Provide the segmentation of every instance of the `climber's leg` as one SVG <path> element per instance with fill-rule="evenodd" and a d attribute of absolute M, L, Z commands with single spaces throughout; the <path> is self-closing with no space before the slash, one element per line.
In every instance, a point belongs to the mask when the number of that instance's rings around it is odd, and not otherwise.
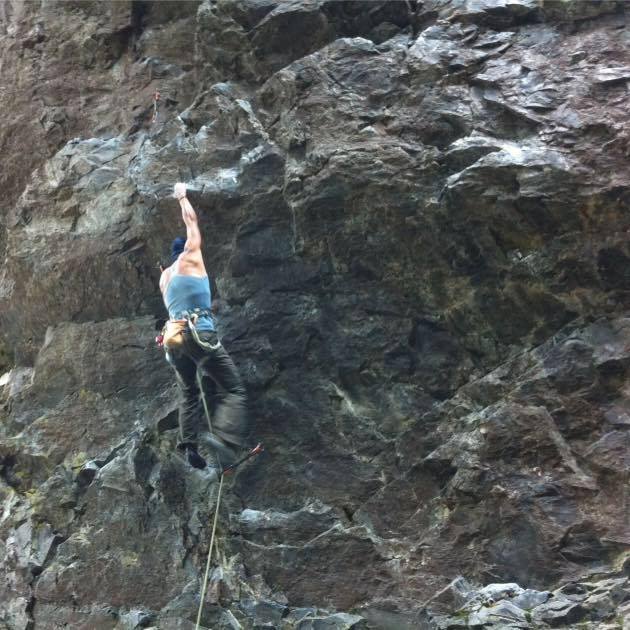
<path fill-rule="evenodd" d="M 182 396 L 179 409 L 180 442 L 177 447 L 186 453 L 188 463 L 197 468 L 204 468 L 206 463 L 197 451 L 197 442 L 198 424 L 200 409 L 199 391 L 196 379 L 196 373 L 197 367 L 194 360 L 183 351 L 169 352 L 169 362 L 174 368 L 177 384 Z"/>
<path fill-rule="evenodd" d="M 237 368 L 225 348 L 221 345 L 217 348 L 206 352 L 199 364 L 203 375 L 211 377 L 219 386 L 222 390 L 217 396 L 213 426 L 214 433 L 230 445 L 237 447 L 242 447 L 247 433 L 247 415 L 246 392 Z"/>
<path fill-rule="evenodd" d="M 215 401 L 212 422 L 212 433 L 215 439 L 215 445 L 223 464 L 231 463 L 237 457 L 238 451 L 243 445 L 247 430 L 246 393 L 237 369 L 231 358 L 218 339 L 215 331 L 203 331 L 198 334 L 199 343 L 195 343 L 196 348 L 190 350 L 191 355 L 195 360 L 202 376 L 202 383 L 209 383 L 211 379 L 221 389 L 219 391 L 209 387 L 208 392 Z"/>

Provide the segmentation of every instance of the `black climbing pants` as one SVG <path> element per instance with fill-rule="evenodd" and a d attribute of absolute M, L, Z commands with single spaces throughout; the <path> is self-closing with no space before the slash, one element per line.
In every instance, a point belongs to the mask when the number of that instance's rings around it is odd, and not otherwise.
<path fill-rule="evenodd" d="M 180 348 L 168 351 L 167 359 L 175 370 L 177 382 L 183 398 L 180 404 L 179 414 L 180 436 L 183 443 L 197 443 L 199 423 L 205 418 L 197 378 L 197 370 L 199 370 L 203 390 L 211 415 L 213 433 L 232 445 L 243 446 L 247 430 L 246 393 L 238 371 L 230 356 L 219 341 L 216 332 L 199 331 L 198 336 L 203 345 L 198 344 L 189 331 L 184 334 L 184 342 Z"/>

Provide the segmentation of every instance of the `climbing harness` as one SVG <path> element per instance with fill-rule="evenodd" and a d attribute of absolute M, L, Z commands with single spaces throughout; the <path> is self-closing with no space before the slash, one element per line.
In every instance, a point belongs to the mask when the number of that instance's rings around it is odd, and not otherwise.
<path fill-rule="evenodd" d="M 215 345 L 201 340 L 196 329 L 196 322 L 200 316 L 207 315 L 212 318 L 211 310 L 207 309 L 195 309 L 190 315 L 186 314 L 188 325 L 194 340 L 200 347 L 212 350 L 216 350 L 221 346 L 221 342 L 219 340 Z M 207 408 L 206 413 L 207 415 Z"/>
<path fill-rule="evenodd" d="M 156 342 L 158 346 L 173 350 L 180 347 L 184 341 L 184 335 L 187 329 L 190 330 L 192 336 L 196 343 L 201 347 L 211 350 L 215 350 L 219 348 L 221 343 L 212 344 L 201 340 L 195 327 L 198 318 L 206 316 L 212 319 L 212 313 L 210 309 L 203 309 L 197 308 L 190 311 L 183 311 L 167 321 L 160 335 L 156 336 Z"/>
<path fill-rule="evenodd" d="M 153 114 L 152 118 L 151 123 L 154 124 L 157 122 L 158 118 L 158 103 L 160 99 L 160 92 L 156 90 L 154 94 L 153 103 Z"/>

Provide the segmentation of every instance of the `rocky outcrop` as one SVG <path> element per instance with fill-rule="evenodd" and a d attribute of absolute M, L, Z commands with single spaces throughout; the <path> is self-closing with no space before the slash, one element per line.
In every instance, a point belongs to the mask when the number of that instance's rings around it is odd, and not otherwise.
<path fill-rule="evenodd" d="M 164 312 L 157 289 L 158 264 L 181 229 L 178 209 L 170 195 L 174 180 L 186 180 L 204 232 L 204 257 L 213 277 L 221 335 L 246 379 L 254 425 L 250 439 L 264 441 L 267 452 L 232 478 L 220 507 L 218 546 L 202 620 L 205 628 L 292 628 L 619 627 L 628 612 L 630 367 L 627 84 L 630 79 L 625 2 L 507 0 L 345 1 L 12 2 L 0 6 L 0 101 L 6 114 L 0 130 L 4 203 L 0 228 L 0 318 L 3 334 L 0 427 L 0 535 L 7 551 L 0 563 L 0 625 L 12 630 L 194 628 L 217 487 L 211 474 L 188 469 L 175 453 L 177 396 L 171 374 L 152 338 Z"/>
<path fill-rule="evenodd" d="M 514 629 L 568 627 L 609 629 L 622 628 L 630 613 L 627 568 L 626 575 L 597 575 L 587 582 L 571 582 L 553 592 L 524 589 L 515 583 L 499 584 L 490 584 L 478 590 L 474 589 L 464 578 L 457 578 L 430 603 L 439 606 L 440 598 L 445 603 L 464 603 L 454 616 L 436 615 L 424 619 L 430 626 L 447 630 L 462 628 L 488 628 L 497 627 Z"/>

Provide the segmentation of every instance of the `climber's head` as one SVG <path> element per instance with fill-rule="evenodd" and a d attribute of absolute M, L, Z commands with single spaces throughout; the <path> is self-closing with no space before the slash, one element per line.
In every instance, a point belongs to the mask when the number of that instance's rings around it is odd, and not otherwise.
<path fill-rule="evenodd" d="M 183 252 L 185 247 L 186 239 L 182 237 L 178 237 L 173 240 L 171 247 L 171 262 L 174 263 L 182 252 Z"/>

